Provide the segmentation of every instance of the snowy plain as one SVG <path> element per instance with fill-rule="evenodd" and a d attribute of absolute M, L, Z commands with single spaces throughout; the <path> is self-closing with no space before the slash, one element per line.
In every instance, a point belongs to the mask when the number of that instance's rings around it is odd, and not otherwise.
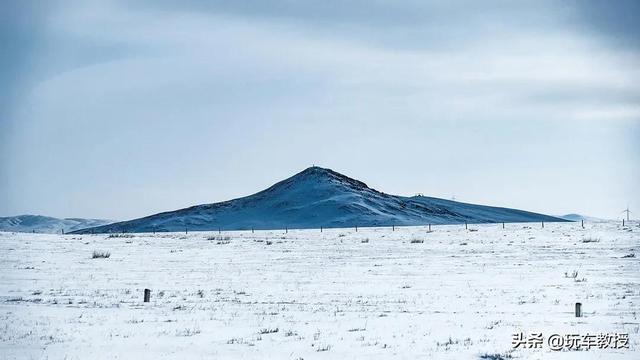
<path fill-rule="evenodd" d="M 640 359 L 640 227 L 637 222 L 624 227 L 619 222 L 600 222 L 581 225 L 575 223 L 520 223 L 473 225 L 448 225 L 420 227 L 376 228 L 270 231 L 248 231 L 99 235 L 63 235 L 0 233 L 0 359 L 383 359 L 394 358 L 477 359 L 497 355 L 519 359 Z M 591 349 L 587 351 L 551 351 L 545 342 L 541 349 L 512 349 L 512 335 L 517 332 L 555 334 L 629 333 L 629 349 Z M 575 318 L 574 303 L 582 302 L 585 317 Z M 142 303 L 144 288 L 152 289 L 150 303 Z M 94 251 L 110 252 L 110 258 L 91 258 Z"/>

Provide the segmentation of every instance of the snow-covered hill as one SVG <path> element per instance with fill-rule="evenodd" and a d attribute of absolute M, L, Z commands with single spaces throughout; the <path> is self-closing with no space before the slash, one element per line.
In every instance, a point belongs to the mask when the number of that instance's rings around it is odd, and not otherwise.
<path fill-rule="evenodd" d="M 469 204 L 422 196 L 409 197 L 389 195 L 370 188 L 366 184 L 325 168 L 311 167 L 254 195 L 218 203 L 201 205 L 79 231 L 79 233 L 176 231 L 191 230 L 215 230 L 219 228 L 227 230 L 338 227 L 443 224 L 464 223 L 566 221 L 555 217 L 518 210 Z"/>
<path fill-rule="evenodd" d="M 9 217 L 0 217 L 0 231 L 13 232 L 25 232 L 48 233 L 59 233 L 63 230 L 69 232 L 91 227 L 96 227 L 114 222 L 109 220 L 93 219 L 69 218 L 62 219 L 38 215 L 20 215 Z"/>
<path fill-rule="evenodd" d="M 572 214 L 568 214 L 557 216 L 557 217 L 570 221 L 581 221 L 581 220 L 594 222 L 595 221 L 606 221 L 606 220 L 594 217 L 587 216 L 575 213 L 570 213 Z"/>

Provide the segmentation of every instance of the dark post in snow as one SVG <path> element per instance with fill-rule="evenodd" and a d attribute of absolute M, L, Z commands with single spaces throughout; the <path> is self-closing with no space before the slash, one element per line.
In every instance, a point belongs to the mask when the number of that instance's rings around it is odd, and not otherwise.
<path fill-rule="evenodd" d="M 582 317 L 582 310 L 581 308 L 582 304 L 578 302 L 575 305 L 575 316 L 578 317 Z"/>
<path fill-rule="evenodd" d="M 61 233 L 64 234 L 64 229 L 61 229 Z M 622 221 L 624 222 L 624 220 Z M 624 223 L 622 224 L 624 225 Z"/>
<path fill-rule="evenodd" d="M 584 228 L 584 221 L 582 218 L 581 223 L 581 227 Z"/>
<path fill-rule="evenodd" d="M 395 227 L 396 226 L 392 225 L 392 231 L 395 231 Z"/>
<path fill-rule="evenodd" d="M 150 300 L 150 294 L 151 290 L 149 289 L 144 289 L 144 300 L 142 301 L 147 302 L 151 301 Z"/>
<path fill-rule="evenodd" d="M 252 232 L 253 233 L 254 233 L 254 229 L 253 226 L 251 230 Z"/>
<path fill-rule="evenodd" d="M 219 226 L 219 230 L 218 228 L 219 231 L 219 235 L 221 232 L 221 228 Z"/>
<path fill-rule="evenodd" d="M 428 224 L 428 231 L 431 232 L 431 224 Z"/>
<path fill-rule="evenodd" d="M 186 226 L 185 229 L 185 234 L 188 234 L 188 230 Z"/>
<path fill-rule="evenodd" d="M 622 219 L 622 226 L 625 226 L 625 221 L 626 220 Z"/>
<path fill-rule="evenodd" d="M 358 228 L 359 227 L 355 226 L 355 231 L 358 232 Z"/>
<path fill-rule="evenodd" d="M 505 224 L 503 221 L 502 226 L 503 230 L 505 228 Z"/>
<path fill-rule="evenodd" d="M 321 227 L 320 226 L 320 231 L 323 232 L 323 228 Z"/>
<path fill-rule="evenodd" d="M 465 229 L 468 229 L 468 226 L 466 220 L 465 223 Z"/>
<path fill-rule="evenodd" d="M 542 228 L 544 228 L 544 221 L 542 221 Z"/>
<path fill-rule="evenodd" d="M 285 233 L 288 233 L 288 227 L 285 228 Z"/>

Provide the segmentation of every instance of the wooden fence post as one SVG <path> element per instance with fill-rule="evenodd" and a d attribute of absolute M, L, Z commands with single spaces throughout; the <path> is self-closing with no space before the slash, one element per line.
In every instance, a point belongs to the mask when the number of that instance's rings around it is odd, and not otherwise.
<path fill-rule="evenodd" d="M 144 300 L 142 301 L 147 302 L 151 301 L 150 300 L 150 296 L 151 290 L 149 289 L 144 289 Z"/>
<path fill-rule="evenodd" d="M 578 317 L 582 317 L 582 310 L 581 308 L 582 304 L 578 302 L 575 305 L 575 316 Z"/>

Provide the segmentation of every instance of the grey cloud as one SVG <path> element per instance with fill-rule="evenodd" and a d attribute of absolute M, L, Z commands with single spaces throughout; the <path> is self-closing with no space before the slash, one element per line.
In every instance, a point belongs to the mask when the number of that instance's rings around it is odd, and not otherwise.
<path fill-rule="evenodd" d="M 602 38 L 606 42 L 612 46 L 623 47 L 632 47 L 637 49 L 640 45 L 640 2 L 636 0 L 618 0 L 614 1 L 604 0 L 571 0 L 563 2 L 575 10 L 576 28 L 581 31 L 591 33 Z"/>
<path fill-rule="evenodd" d="M 481 41 L 482 35 L 492 34 L 497 37 L 504 28 L 513 26 L 535 30 L 541 28 L 563 24 L 566 16 L 547 1 L 513 2 L 507 1 L 494 1 L 486 2 L 464 0 L 452 1 L 368 1 L 364 0 L 346 1 L 291 1 L 283 0 L 261 1 L 180 1 L 164 0 L 160 1 L 137 2 L 133 6 L 138 10 L 163 8 L 167 11 L 182 12 L 204 12 L 212 14 L 232 16 L 274 23 L 281 26 L 294 25 L 297 31 L 312 30 L 325 35 L 350 39 L 392 48 L 426 49 L 450 48 L 477 41 Z"/>
<path fill-rule="evenodd" d="M 135 2 L 137 10 L 162 8 L 168 11 L 204 12 L 280 22 L 292 22 L 315 28 L 320 28 L 323 32 L 392 47 L 415 48 L 434 48 L 446 46 L 455 46 L 480 39 L 483 34 L 500 35 L 500 30 L 506 27 L 516 27 L 534 32 L 547 30 L 551 28 L 570 28 L 610 43 L 611 46 L 630 46 L 637 47 L 640 43 L 640 2 L 633 0 L 620 0 L 616 1 L 598 0 L 518 1 L 477 1 L 465 0 L 443 1 L 370 1 L 365 0 L 343 1 L 334 0 L 320 1 L 273 0 L 267 1 L 219 1 L 192 0 L 188 1 L 162 0 Z"/>
<path fill-rule="evenodd" d="M 604 87 L 577 87 L 566 86 L 562 87 L 548 88 L 538 90 L 532 89 L 528 89 L 529 95 L 522 101 L 543 104 L 568 104 L 579 105 L 583 104 L 598 105 L 615 105 L 628 106 L 640 104 L 640 95 L 636 89 L 627 89 Z"/>

